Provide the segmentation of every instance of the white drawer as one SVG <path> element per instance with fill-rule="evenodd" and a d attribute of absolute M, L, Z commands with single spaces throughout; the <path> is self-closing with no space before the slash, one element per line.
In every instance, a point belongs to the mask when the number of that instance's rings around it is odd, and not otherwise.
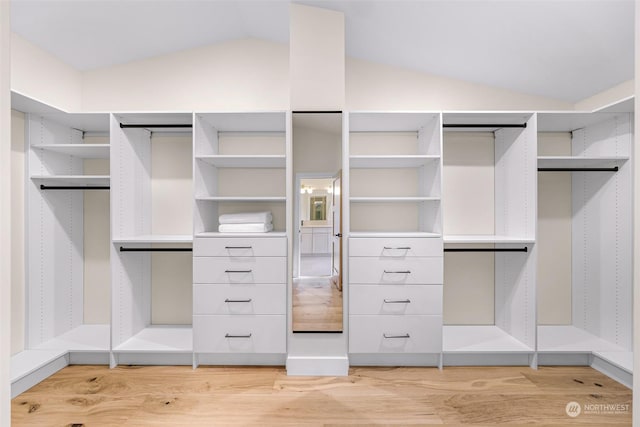
<path fill-rule="evenodd" d="M 441 238 L 349 238 L 349 256 L 361 256 L 384 257 L 402 258 L 407 257 L 428 257 L 432 256 L 439 257 L 443 257 L 443 243 Z"/>
<path fill-rule="evenodd" d="M 286 286 L 282 284 L 216 284 L 212 285 L 194 285 L 193 292 L 193 312 L 197 315 L 201 314 L 248 315 L 262 314 L 269 315 L 278 314 L 282 315 L 286 314 Z"/>
<path fill-rule="evenodd" d="M 193 319 L 194 345 L 194 352 L 221 353 L 286 353 L 286 315 L 194 315 Z"/>
<path fill-rule="evenodd" d="M 349 321 L 350 325 L 349 338 L 349 353 L 436 353 L 442 351 L 442 317 L 426 315 L 400 316 L 366 316 L 350 316 Z"/>
<path fill-rule="evenodd" d="M 286 283 L 286 257 L 194 257 L 193 260 L 193 277 L 194 283 L 210 284 L 219 283 L 251 283 L 258 284 L 262 283 L 266 284 L 271 283 Z"/>
<path fill-rule="evenodd" d="M 443 285 L 349 285 L 349 314 L 355 315 L 441 315 L 443 304 Z"/>
<path fill-rule="evenodd" d="M 443 257 L 417 257 L 400 259 L 392 258 L 354 257 L 349 257 L 349 282 L 353 284 L 443 284 Z"/>
<path fill-rule="evenodd" d="M 234 237 L 224 238 L 213 237 L 209 238 L 195 238 L 193 244 L 193 252 L 194 256 L 222 256 L 226 257 L 275 256 L 286 256 L 287 252 L 286 238 L 282 237 L 265 238 L 247 237 Z"/>

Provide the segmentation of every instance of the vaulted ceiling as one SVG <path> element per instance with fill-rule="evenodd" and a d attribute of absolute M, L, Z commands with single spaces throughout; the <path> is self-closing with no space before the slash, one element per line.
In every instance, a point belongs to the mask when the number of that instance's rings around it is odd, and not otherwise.
<path fill-rule="evenodd" d="M 352 57 L 571 102 L 575 102 L 633 78 L 634 72 L 634 0 L 422 0 L 336 0 L 295 2 L 344 12 L 346 25 L 346 53 Z M 62 1 L 11 0 L 12 30 L 21 36 L 79 70 L 89 70 L 230 40 L 251 37 L 287 44 L 289 37 L 289 0 L 198 0 L 104 0 Z"/>

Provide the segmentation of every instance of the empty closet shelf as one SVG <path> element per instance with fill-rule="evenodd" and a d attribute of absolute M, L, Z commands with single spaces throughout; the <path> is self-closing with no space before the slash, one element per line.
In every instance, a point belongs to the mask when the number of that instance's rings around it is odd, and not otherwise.
<path fill-rule="evenodd" d="M 452 325 L 443 327 L 443 352 L 450 352 L 474 353 L 493 352 L 534 352 L 532 348 L 508 333 L 496 326 L 492 325 L 485 325 L 455 326 Z"/>
<path fill-rule="evenodd" d="M 128 339 L 121 344 L 114 348 L 113 352 L 164 352 L 175 353 L 192 352 L 193 348 L 193 335 L 191 326 L 149 326 Z"/>

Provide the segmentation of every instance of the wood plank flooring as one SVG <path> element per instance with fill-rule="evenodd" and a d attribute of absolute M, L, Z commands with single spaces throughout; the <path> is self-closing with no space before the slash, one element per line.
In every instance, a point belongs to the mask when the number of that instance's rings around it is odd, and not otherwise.
<path fill-rule="evenodd" d="M 343 301 L 342 292 L 338 290 L 332 281 L 331 277 L 327 276 L 325 277 L 313 277 L 297 278 L 293 280 L 292 301 L 293 331 L 342 331 L 343 327 Z"/>
<path fill-rule="evenodd" d="M 545 367 L 535 370 L 524 367 L 448 367 L 441 371 L 434 368 L 352 368 L 348 377 L 289 377 L 283 367 L 203 367 L 193 370 L 189 367 L 120 367 L 111 370 L 105 366 L 69 366 L 12 401 L 12 426 L 322 426 L 409 425 L 414 426 L 436 424 L 475 426 L 529 424 L 552 426 L 566 426 L 588 424 L 595 426 L 631 425 L 631 390 L 588 367 Z M 582 413 L 574 418 L 567 416 L 566 405 L 573 400 L 581 405 Z M 612 405 L 617 405 L 618 413 L 610 413 Z"/>

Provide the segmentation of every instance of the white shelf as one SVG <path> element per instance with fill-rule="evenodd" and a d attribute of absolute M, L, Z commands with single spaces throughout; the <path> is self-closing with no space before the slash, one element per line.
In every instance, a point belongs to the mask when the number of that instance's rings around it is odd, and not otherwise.
<path fill-rule="evenodd" d="M 538 159 L 538 168 L 587 168 L 612 167 L 617 165 L 621 162 L 627 161 L 630 158 L 622 156 L 602 157 L 586 157 L 564 156 L 540 156 Z"/>
<path fill-rule="evenodd" d="M 355 203 L 386 203 L 409 202 L 418 202 L 437 201 L 441 201 L 440 197 L 407 196 L 409 197 L 349 197 L 350 202 Z"/>
<path fill-rule="evenodd" d="M 113 243 L 125 243 L 134 244 L 138 243 L 142 244 L 163 243 L 192 243 L 193 239 L 192 235 L 139 235 L 137 236 L 133 236 L 117 237 L 113 239 Z"/>
<path fill-rule="evenodd" d="M 110 351 L 110 326 L 101 324 L 92 325 L 86 324 L 75 328 L 48 341 L 35 348 L 38 350 L 62 350 L 74 352 L 85 351 Z"/>
<path fill-rule="evenodd" d="M 538 326 L 538 351 L 543 352 L 622 352 L 626 352 L 627 350 L 613 343 L 609 342 L 582 329 L 569 325 L 559 325 L 557 326 Z"/>
<path fill-rule="evenodd" d="M 13 383 L 36 371 L 44 366 L 57 359 L 66 355 L 69 351 L 57 349 L 55 350 L 25 350 L 12 356 L 10 362 L 10 382 Z"/>
<path fill-rule="evenodd" d="M 423 166 L 430 162 L 438 161 L 441 157 L 437 155 L 354 155 L 349 157 L 349 164 L 351 168 L 414 168 Z"/>
<path fill-rule="evenodd" d="M 476 243 L 478 244 L 485 243 L 489 244 L 493 243 L 498 244 L 527 244 L 536 243 L 534 238 L 497 235 L 444 235 L 444 243 L 450 243 L 455 244 L 459 243 L 466 244 L 472 244 Z"/>
<path fill-rule="evenodd" d="M 206 232 L 202 232 L 195 235 L 196 238 L 201 238 L 224 237 L 252 237 L 250 238 L 259 237 L 286 237 L 286 231 L 270 231 L 272 232 L 258 233 L 234 233 Z"/>
<path fill-rule="evenodd" d="M 110 156 L 110 148 L 109 144 L 44 144 L 40 145 L 33 145 L 32 148 L 36 149 L 40 149 L 73 156 L 76 157 L 90 159 L 108 159 Z"/>
<path fill-rule="evenodd" d="M 616 352 L 606 351 L 597 351 L 593 354 L 611 363 L 631 373 L 633 372 L 633 351 L 620 351 Z"/>
<path fill-rule="evenodd" d="M 286 202 L 286 196 L 197 196 L 196 199 L 198 201 L 208 201 L 231 202 Z"/>
<path fill-rule="evenodd" d="M 504 352 L 520 353 L 523 352 L 533 352 L 534 350 L 498 327 L 491 325 L 477 325 L 472 326 L 443 326 L 443 351 L 453 353 L 481 353 Z"/>
<path fill-rule="evenodd" d="M 108 175 L 59 175 L 55 176 L 32 176 L 31 179 L 39 184 L 52 185 L 88 186 L 106 186 L 110 185 L 110 179 Z"/>
<path fill-rule="evenodd" d="M 217 167 L 224 168 L 286 168 L 286 159 L 285 155 L 200 155 L 195 158 Z"/>
<path fill-rule="evenodd" d="M 161 352 L 178 353 L 193 352 L 193 335 L 191 326 L 151 326 L 144 329 L 117 347 L 112 350 L 115 352 Z"/>
<path fill-rule="evenodd" d="M 390 237 L 413 238 L 439 238 L 443 236 L 439 233 L 425 232 L 415 232 L 350 232 L 349 235 L 350 238 L 371 238 Z"/>

